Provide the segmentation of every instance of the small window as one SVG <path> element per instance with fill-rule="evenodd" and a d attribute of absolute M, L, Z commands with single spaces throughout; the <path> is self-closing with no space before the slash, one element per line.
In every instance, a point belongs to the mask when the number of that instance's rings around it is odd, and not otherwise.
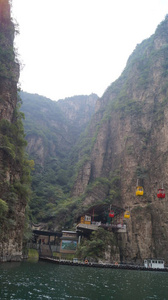
<path fill-rule="evenodd" d="M 91 217 L 86 215 L 85 216 L 85 221 L 91 221 Z"/>
<path fill-rule="evenodd" d="M 163 264 L 163 261 L 159 261 L 160 264 Z"/>

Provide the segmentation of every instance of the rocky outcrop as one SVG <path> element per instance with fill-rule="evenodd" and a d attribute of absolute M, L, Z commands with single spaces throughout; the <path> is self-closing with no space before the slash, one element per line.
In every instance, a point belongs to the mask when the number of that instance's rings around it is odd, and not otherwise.
<path fill-rule="evenodd" d="M 0 261 L 4 261 L 21 260 L 22 256 L 22 245 L 25 211 L 26 202 L 23 185 L 24 183 L 23 175 L 24 177 L 23 164 L 24 159 L 22 151 L 25 143 L 23 137 L 23 130 L 20 118 L 16 109 L 17 101 L 17 84 L 19 76 L 19 65 L 16 59 L 14 51 L 13 43 L 15 31 L 14 25 L 11 20 L 10 13 L 10 4 L 8 0 L 0 0 L 0 82 Z"/>
<path fill-rule="evenodd" d="M 88 96 L 87 95 L 75 96 L 74 97 L 66 98 L 63 100 L 59 100 L 57 103 L 59 107 L 63 113 L 66 118 L 67 119 L 72 123 L 78 123 L 78 127 L 85 125 L 83 124 L 88 124 L 95 110 L 95 105 L 98 98 L 99 97 L 95 94 L 92 94 Z"/>
<path fill-rule="evenodd" d="M 96 106 L 97 110 L 90 127 L 90 137 L 96 139 L 90 153 L 90 166 L 89 173 L 85 163 L 79 173 L 74 188 L 74 196 L 80 196 L 83 192 L 82 188 L 86 186 L 86 182 L 90 184 L 100 177 L 106 177 L 110 181 L 117 175 L 120 182 L 120 195 L 119 199 L 114 197 L 111 200 L 112 204 L 117 205 L 125 209 L 129 207 L 131 214 L 131 218 L 125 222 L 127 223 L 127 233 L 117 238 L 120 245 L 120 253 L 123 261 L 138 262 L 142 262 L 146 257 L 164 258 L 168 264 L 168 254 L 166 250 L 168 247 L 168 223 L 167 221 L 168 209 L 167 203 L 168 199 L 168 194 L 165 199 L 159 200 L 156 195 L 157 189 L 163 185 L 168 193 L 168 136 L 167 138 L 168 126 L 168 74 L 167 70 L 168 62 L 168 39 L 167 35 L 168 21 L 168 16 L 164 21 L 159 25 L 154 35 L 137 46 L 135 50 L 129 58 L 125 69 L 118 80 L 111 85 L 106 91 L 101 99 L 98 99 Z M 144 186 L 144 196 L 137 197 L 135 194 L 137 179 L 139 179 L 139 184 Z M 84 203 L 88 202 L 90 196 L 86 192 Z M 110 187 L 104 196 L 104 201 L 110 192 Z M 96 203 L 93 196 L 93 204 Z"/>
<path fill-rule="evenodd" d="M 34 159 L 36 164 L 39 164 L 44 167 L 46 161 L 50 157 L 54 157 L 61 161 L 64 157 L 69 155 L 77 141 L 80 135 L 85 129 L 90 121 L 91 118 L 95 111 L 95 106 L 98 96 L 94 94 L 88 95 L 90 96 L 84 95 L 76 96 L 57 101 L 51 101 L 50 99 L 37 95 L 30 94 L 22 91 L 20 94 L 23 102 L 21 109 L 25 115 L 24 125 L 26 134 L 26 138 L 28 142 L 27 151 L 30 156 Z"/>

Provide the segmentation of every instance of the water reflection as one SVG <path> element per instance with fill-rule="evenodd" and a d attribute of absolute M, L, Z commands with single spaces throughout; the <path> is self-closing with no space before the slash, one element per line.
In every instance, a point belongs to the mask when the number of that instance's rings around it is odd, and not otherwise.
<path fill-rule="evenodd" d="M 37 263 L 23 262 L 21 263 L 6 263 L 0 265 L 0 299 L 14 299 L 20 300 L 35 299 L 78 299 L 97 300 L 101 299 L 130 300 L 146 300 L 150 299 L 159 300 L 168 300 L 168 273 L 120 270 L 79 267 L 65 266 L 42 262 Z"/>

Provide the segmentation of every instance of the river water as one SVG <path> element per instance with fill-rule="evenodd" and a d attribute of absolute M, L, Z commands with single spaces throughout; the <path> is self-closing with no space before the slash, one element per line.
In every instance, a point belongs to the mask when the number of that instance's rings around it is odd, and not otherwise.
<path fill-rule="evenodd" d="M 58 265 L 50 263 L 42 262 L 33 263 L 29 262 L 23 262 L 19 263 L 6 263 L 0 264 L 0 299 L 21 300 L 34 299 L 32 300 L 45 299 L 72 299 L 97 300 L 101 299 L 130 300 L 144 300 L 151 299 L 168 300 L 168 273 L 144 271 L 121 270 L 83 267 L 79 266 L 72 266 Z"/>

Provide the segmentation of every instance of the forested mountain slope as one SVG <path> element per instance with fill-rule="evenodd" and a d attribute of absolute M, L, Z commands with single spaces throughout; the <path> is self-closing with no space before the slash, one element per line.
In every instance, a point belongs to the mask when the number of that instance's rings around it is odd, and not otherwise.
<path fill-rule="evenodd" d="M 54 214 L 53 207 L 57 210 L 58 203 L 61 201 L 65 201 L 69 197 L 69 193 L 75 172 L 75 164 L 78 158 L 76 154 L 75 146 L 80 136 L 84 131 L 90 120 L 95 110 L 95 104 L 98 98 L 98 96 L 94 94 L 87 96 L 76 96 L 56 102 L 36 94 L 32 94 L 21 92 L 20 96 L 23 102 L 21 109 L 25 116 L 24 125 L 26 136 L 28 142 L 27 151 L 30 158 L 34 160 L 35 164 L 35 169 L 33 174 L 32 172 L 32 186 L 33 192 L 32 199 L 30 206 L 32 213 L 32 219 L 36 222 L 43 221 L 47 222 L 53 219 Z"/>
<path fill-rule="evenodd" d="M 47 109 L 43 107 L 43 112 L 38 106 L 38 113 L 43 114 L 37 118 L 38 122 L 33 124 L 32 130 L 39 130 L 45 127 L 46 133 L 30 133 L 30 119 L 26 121 L 25 126 L 27 134 L 29 154 L 35 157 L 36 166 L 33 181 L 33 200 L 30 205 L 35 220 L 51 221 L 50 227 L 56 229 L 66 226 L 70 228 L 75 221 L 90 208 L 98 204 L 106 204 L 118 207 L 124 210 L 129 209 L 132 218 L 125 220 L 127 227 L 127 234 L 116 235 L 120 258 L 121 260 L 139 263 L 146 257 L 164 258 L 168 263 L 168 195 L 168 116 L 168 16 L 165 20 L 160 24 L 153 35 L 139 44 L 129 58 L 126 66 L 120 77 L 108 87 L 103 96 L 96 103 L 96 110 L 87 126 L 85 130 L 77 131 L 74 115 L 74 111 L 61 105 L 57 108 L 59 124 L 50 117 L 50 131 L 47 130 L 48 117 L 44 117 Z M 166 191 L 166 197 L 162 199 L 157 198 L 157 191 L 163 184 Z M 144 195 L 137 197 L 135 193 L 137 182 L 144 187 Z M 71 153 L 72 147 L 71 141 L 73 141 L 74 147 Z M 57 135 L 53 134 L 52 125 Z M 77 122 L 82 121 L 82 116 Z"/>
<path fill-rule="evenodd" d="M 127 227 L 126 233 L 113 235 L 107 231 L 106 242 L 102 245 L 108 247 L 108 239 L 116 248 L 121 261 L 140 263 L 147 257 L 164 258 L 168 264 L 168 114 L 168 17 L 160 24 L 153 35 L 139 44 L 129 58 L 126 66 L 120 77 L 108 87 L 101 99 L 94 94 L 87 96 L 77 96 L 55 102 L 43 97 L 22 92 L 20 94 L 23 104 L 21 110 L 25 115 L 24 127 L 28 144 L 27 151 L 31 160 L 27 160 L 24 149 L 26 145 L 22 121 L 22 114 L 18 110 L 17 85 L 19 74 L 19 65 L 14 50 L 13 44 L 15 29 L 10 14 L 10 0 L 0 0 L 0 180 L 0 261 L 20 260 L 22 256 L 23 237 L 25 224 L 25 210 L 30 194 L 30 170 L 33 166 L 32 159 L 36 162 L 32 177 L 32 191 L 30 205 L 30 217 L 32 221 L 46 223 L 45 229 L 59 230 L 63 227 L 72 229 L 73 223 L 89 209 L 99 204 L 118 207 L 124 210 L 129 209 L 132 217 L 124 221 Z M 137 197 L 135 193 L 137 182 L 144 188 L 144 195 Z M 157 198 L 157 190 L 163 186 L 166 192 L 166 198 Z M 98 241 L 102 242 L 102 236 L 106 233 L 102 231 L 97 233 Z M 91 239 L 90 245 L 95 245 L 95 241 Z"/>

